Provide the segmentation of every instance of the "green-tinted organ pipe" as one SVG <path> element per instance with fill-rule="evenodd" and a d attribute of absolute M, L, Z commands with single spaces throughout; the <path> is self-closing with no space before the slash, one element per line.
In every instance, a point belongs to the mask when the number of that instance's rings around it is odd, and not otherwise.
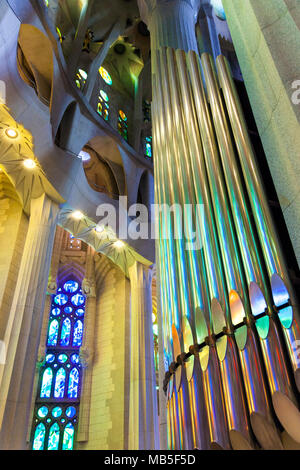
<path fill-rule="evenodd" d="M 274 304 L 278 309 L 278 315 L 282 326 L 294 371 L 297 385 L 300 391 L 300 358 L 298 352 L 298 342 L 300 338 L 299 310 L 293 288 L 290 282 L 285 262 L 269 208 L 260 174 L 245 120 L 235 85 L 233 81 L 228 63 L 225 57 L 219 56 L 217 60 L 218 73 L 226 104 L 240 159 L 242 169 L 248 192 L 265 261 L 270 279 Z M 280 308 L 289 302 L 293 305 Z"/>
<path fill-rule="evenodd" d="M 249 288 L 249 294 L 252 312 L 255 317 L 265 311 L 266 303 L 262 291 L 267 301 L 269 314 L 272 312 L 272 302 L 269 294 L 268 283 L 263 271 L 262 264 L 259 258 L 257 247 L 247 205 L 247 200 L 243 190 L 242 180 L 239 171 L 229 127 L 222 102 L 220 92 L 211 57 L 207 54 L 202 54 L 202 61 L 208 96 L 210 103 L 226 182 L 238 239 Z M 295 398 L 288 373 L 280 338 L 273 318 L 266 314 L 255 322 L 257 330 L 259 334 L 262 351 L 274 408 L 277 415 L 281 422 L 286 424 L 286 430 L 290 431 L 289 422 L 285 420 L 287 412 L 282 402 L 288 401 L 290 408 L 294 410 L 291 414 L 296 413 Z"/>
<path fill-rule="evenodd" d="M 222 170 L 219 158 L 219 153 L 202 81 L 198 56 L 191 50 L 187 58 L 196 110 L 203 147 L 204 154 L 212 196 L 214 210 L 225 274 L 229 296 L 230 311 L 233 325 L 242 324 L 245 316 L 249 319 L 250 306 L 248 298 L 247 286 L 245 280 L 233 223 Z M 269 428 L 268 434 L 276 435 L 272 420 L 258 353 L 258 348 L 253 330 L 245 325 L 235 330 L 235 337 L 238 345 L 249 412 L 251 416 L 257 413 L 266 421 L 264 425 Z"/>
<path fill-rule="evenodd" d="M 231 323 L 228 311 L 228 299 L 221 264 L 210 196 L 202 149 L 187 71 L 185 60 L 185 52 L 176 50 L 175 57 L 172 50 L 167 49 L 168 69 L 171 87 L 172 103 L 183 103 L 178 112 L 181 117 L 181 121 L 185 124 L 181 133 L 191 169 L 193 170 L 192 179 L 197 202 L 203 203 L 204 213 L 203 224 L 201 228 L 205 235 L 203 239 L 203 251 L 205 256 L 207 276 L 209 287 L 211 316 L 214 333 L 220 333 L 225 326 L 230 327 Z M 251 448 L 251 442 L 241 376 L 239 368 L 236 346 L 232 338 L 224 335 L 216 343 L 224 392 L 226 413 L 231 439 L 238 435 L 239 442 L 243 442 L 244 448 Z M 178 73 L 178 82 L 175 81 Z M 224 306 L 222 311 L 221 302 Z"/>

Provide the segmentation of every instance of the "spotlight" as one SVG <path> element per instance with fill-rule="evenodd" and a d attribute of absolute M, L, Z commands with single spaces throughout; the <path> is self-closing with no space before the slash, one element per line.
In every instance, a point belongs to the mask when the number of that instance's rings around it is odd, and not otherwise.
<path fill-rule="evenodd" d="M 72 214 L 72 217 L 77 220 L 81 220 L 83 217 L 83 216 L 82 212 L 78 211 L 74 211 Z"/>
<path fill-rule="evenodd" d="M 115 242 L 114 245 L 117 249 L 121 249 L 125 247 L 124 241 L 123 243 L 121 240 L 119 240 Z"/>
<path fill-rule="evenodd" d="M 23 161 L 23 163 L 25 168 L 30 169 L 34 169 L 36 166 L 36 164 L 34 160 L 29 158 L 28 158 Z"/>
<path fill-rule="evenodd" d="M 10 138 L 11 139 L 15 139 L 17 138 L 19 134 L 18 133 L 15 129 L 11 128 L 7 129 L 5 131 L 6 136 Z"/>

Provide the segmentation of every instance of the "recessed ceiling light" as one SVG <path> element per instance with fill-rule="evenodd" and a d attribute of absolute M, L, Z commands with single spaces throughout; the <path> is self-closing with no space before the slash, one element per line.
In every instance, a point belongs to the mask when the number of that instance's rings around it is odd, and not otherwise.
<path fill-rule="evenodd" d="M 23 161 L 23 163 L 25 168 L 30 169 L 34 169 L 36 166 L 36 164 L 34 160 L 29 158 L 28 158 Z"/>
<path fill-rule="evenodd" d="M 115 242 L 114 245 L 117 249 L 121 249 L 125 247 L 125 243 L 120 240 L 119 240 Z"/>
<path fill-rule="evenodd" d="M 72 213 L 72 217 L 77 220 L 81 220 L 83 217 L 83 213 L 79 211 L 75 211 Z"/>
<path fill-rule="evenodd" d="M 92 158 L 91 157 L 89 153 L 85 151 L 81 151 L 78 156 L 79 156 L 80 159 L 84 162 L 88 161 Z"/>
<path fill-rule="evenodd" d="M 11 128 L 7 129 L 6 129 L 5 133 L 9 138 L 13 139 L 17 138 L 19 134 L 18 133 L 15 129 Z"/>
<path fill-rule="evenodd" d="M 104 226 L 102 225 L 98 225 L 95 227 L 95 231 L 98 233 L 102 233 L 104 230 Z"/>

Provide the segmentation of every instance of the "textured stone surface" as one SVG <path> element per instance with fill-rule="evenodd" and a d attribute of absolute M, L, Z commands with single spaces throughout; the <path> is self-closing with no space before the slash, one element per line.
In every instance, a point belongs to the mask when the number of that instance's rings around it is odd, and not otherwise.
<path fill-rule="evenodd" d="M 300 214 L 300 206 L 298 202 L 300 174 L 300 106 L 293 104 L 291 99 L 293 92 L 292 85 L 294 81 L 300 79 L 300 32 L 299 28 L 300 4 L 292 0 L 271 0 L 264 2 L 257 0 L 223 0 L 229 26 L 258 128 L 288 229 L 297 258 L 300 264 L 299 226 Z"/>

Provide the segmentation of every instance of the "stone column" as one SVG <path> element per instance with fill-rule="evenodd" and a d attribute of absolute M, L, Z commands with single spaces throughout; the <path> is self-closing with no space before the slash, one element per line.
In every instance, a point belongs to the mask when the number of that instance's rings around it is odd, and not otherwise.
<path fill-rule="evenodd" d="M 40 375 L 40 367 L 44 362 L 46 353 L 47 345 L 46 346 L 47 341 L 49 322 L 50 311 L 52 302 L 52 295 L 57 293 L 57 278 L 60 258 L 65 231 L 62 227 L 57 226 L 55 236 L 51 260 L 51 264 L 46 294 L 46 298 L 44 306 L 42 325 L 35 372 L 31 402 L 30 419 L 27 434 L 27 444 L 30 440 L 32 427 L 32 418 L 34 410 L 36 398 L 36 392 L 38 387 L 38 383 Z"/>
<path fill-rule="evenodd" d="M 129 270 L 131 289 L 130 348 L 130 392 L 129 415 L 129 433 L 128 442 L 129 450 L 140 449 L 159 449 L 157 400 L 154 361 L 154 349 L 152 327 L 152 308 L 151 285 L 151 277 L 149 269 L 139 263 L 135 263 Z"/>
<path fill-rule="evenodd" d="M 94 0 L 89 0 L 83 5 L 76 32 L 75 37 L 73 43 L 72 53 L 68 64 L 68 68 L 70 73 L 72 77 L 75 76 L 76 71 L 80 58 L 82 52 L 82 48 L 85 36 L 88 26 L 88 24 L 91 14 L 93 8 Z"/>
<path fill-rule="evenodd" d="M 45 195 L 31 201 L 31 212 L 28 229 L 12 303 L 9 322 L 6 329 L 4 340 L 7 347 L 7 360 L 5 365 L 0 365 L 0 421 L 1 425 L 0 442 L 0 449 L 20 449 L 25 448 L 35 370 L 35 366 L 40 338 L 48 276 L 58 211 L 58 206 Z"/>
<path fill-rule="evenodd" d="M 200 53 L 205 52 L 212 53 L 214 59 L 221 54 L 221 50 L 220 43 L 216 28 L 214 17 L 213 8 L 210 3 L 203 3 L 201 10 L 202 14 L 200 14 L 199 21 L 200 24 L 206 23 L 206 25 L 208 36 L 204 41 L 205 47 L 207 50 L 200 51 Z"/>
<path fill-rule="evenodd" d="M 94 249 L 88 245 L 86 268 L 86 276 L 82 283 L 83 294 L 86 295 L 86 301 L 83 342 L 80 351 L 80 357 L 83 368 L 82 375 L 82 387 L 80 403 L 79 421 L 78 428 L 77 441 L 82 442 L 88 441 L 89 437 L 89 431 L 91 399 L 92 380 L 92 376 L 94 352 L 95 335 L 96 313 L 96 295 Z"/>

